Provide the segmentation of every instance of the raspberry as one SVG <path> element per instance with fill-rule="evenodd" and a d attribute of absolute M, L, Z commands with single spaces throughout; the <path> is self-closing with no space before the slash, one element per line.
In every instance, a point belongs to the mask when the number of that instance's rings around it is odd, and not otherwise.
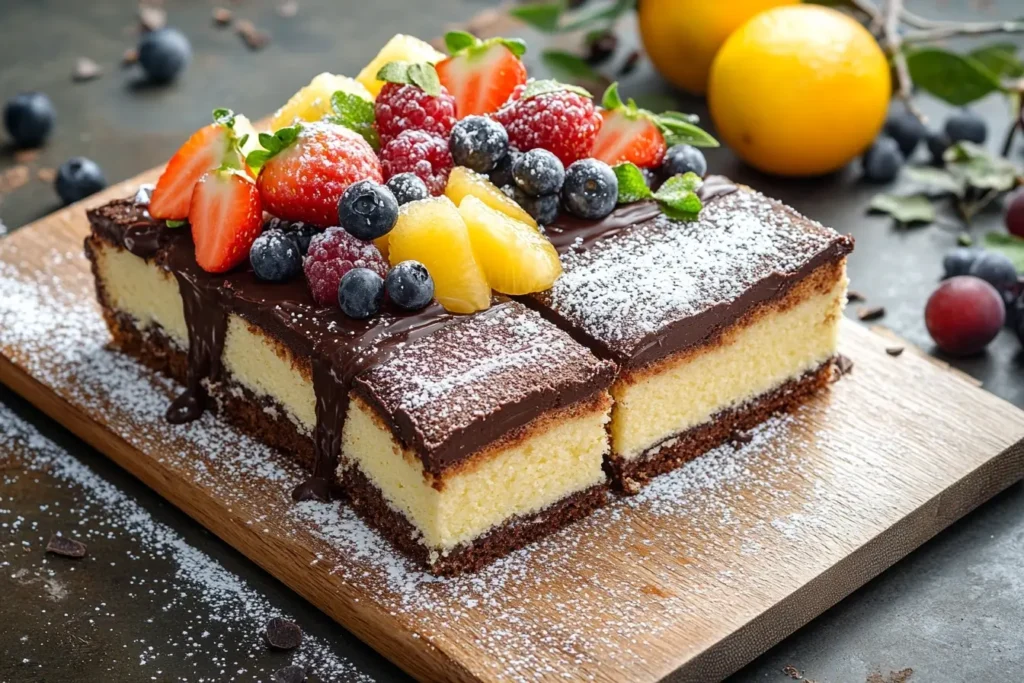
<path fill-rule="evenodd" d="M 383 278 L 387 275 L 388 265 L 376 247 L 371 243 L 357 239 L 340 227 L 330 227 L 325 231 L 314 236 L 310 243 L 308 253 L 302 264 L 308 285 L 315 301 L 322 305 L 336 305 L 338 298 L 338 288 L 342 277 L 349 271 L 356 267 L 368 268 Z"/>
<path fill-rule="evenodd" d="M 437 96 L 431 96 L 415 85 L 394 83 L 388 83 L 382 89 L 375 102 L 375 118 L 381 144 L 385 145 L 406 130 L 417 130 L 427 132 L 447 140 L 455 123 L 456 109 L 455 100 L 442 85 L 441 94 Z"/>
<path fill-rule="evenodd" d="M 505 126 L 512 146 L 523 152 L 537 148 L 542 148 L 552 152 L 567 167 L 575 161 L 589 156 L 603 120 L 589 98 L 570 91 L 551 92 L 524 99 L 520 99 L 525 86 L 517 87 L 506 104 L 492 116 Z"/>
<path fill-rule="evenodd" d="M 380 153 L 382 169 L 385 181 L 398 174 L 405 172 L 412 172 L 423 180 L 431 194 L 438 196 L 444 193 L 449 174 L 454 165 L 447 140 L 419 130 L 407 130 L 384 146 Z"/>

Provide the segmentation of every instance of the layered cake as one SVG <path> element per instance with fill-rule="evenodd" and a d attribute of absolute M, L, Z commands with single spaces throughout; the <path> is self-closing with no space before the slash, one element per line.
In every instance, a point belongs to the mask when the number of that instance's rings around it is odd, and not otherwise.
<path fill-rule="evenodd" d="M 642 111 L 611 87 L 599 107 L 582 88 L 527 78 L 520 40 L 476 38 L 457 32 L 447 35 L 448 56 L 408 36 L 396 36 L 355 80 L 323 73 L 289 100 L 263 133 L 225 109 L 177 150 L 154 188 L 92 210 L 85 248 L 95 274 L 98 299 L 117 347 L 182 383 L 166 414 L 171 423 L 191 422 L 208 409 L 291 457 L 310 473 L 290 495 L 348 505 L 408 556 L 439 575 L 471 570 L 579 519 L 608 500 L 610 485 L 625 493 L 814 393 L 828 383 L 845 292 L 845 259 L 853 242 L 752 191 L 707 173 L 698 145 L 715 143 L 685 115 Z"/>

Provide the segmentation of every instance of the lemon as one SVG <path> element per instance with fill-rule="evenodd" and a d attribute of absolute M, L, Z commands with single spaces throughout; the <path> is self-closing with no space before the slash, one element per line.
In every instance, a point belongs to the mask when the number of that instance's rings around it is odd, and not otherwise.
<path fill-rule="evenodd" d="M 696 0 L 643 0 L 638 6 L 638 23 L 643 47 L 657 70 L 674 85 L 696 94 L 702 94 L 706 91 L 709 71 L 716 52 L 730 34 L 748 19 L 761 11 L 781 5 L 795 4 L 800 0 L 732 0 L 724 1 Z"/>
<path fill-rule="evenodd" d="M 311 82 L 293 95 L 284 106 L 275 113 L 271 121 L 271 129 L 275 130 L 292 125 L 297 121 L 316 121 L 333 112 L 331 104 L 331 96 L 338 91 L 344 91 L 372 101 L 372 97 L 362 84 L 351 78 L 324 72 L 313 78 Z"/>
<path fill-rule="evenodd" d="M 391 38 L 374 58 L 361 71 L 356 78 L 375 98 L 385 83 L 376 79 L 378 71 L 386 64 L 395 61 L 401 61 L 417 63 L 428 62 L 432 64 L 444 59 L 445 55 L 435 49 L 429 44 L 417 38 L 402 34 L 397 34 Z"/>
<path fill-rule="evenodd" d="M 486 177 L 467 168 L 459 166 L 454 168 L 451 172 L 445 190 L 445 195 L 457 206 L 461 206 L 464 199 L 469 196 L 475 197 L 491 208 L 517 220 L 536 228 L 537 223 L 520 205 L 506 195 Z"/>
<path fill-rule="evenodd" d="M 812 5 L 775 8 L 757 15 L 734 32 L 721 48 L 712 66 L 708 92 L 708 107 L 720 138 L 748 163 L 764 172 L 792 176 L 816 175 L 837 170 L 861 153 L 874 140 L 884 123 L 891 94 L 890 69 L 885 55 L 872 35 L 855 20 L 833 9 Z"/>

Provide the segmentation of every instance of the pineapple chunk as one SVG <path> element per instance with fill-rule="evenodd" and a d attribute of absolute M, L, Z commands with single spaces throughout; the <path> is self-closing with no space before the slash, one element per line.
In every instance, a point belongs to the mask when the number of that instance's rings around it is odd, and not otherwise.
<path fill-rule="evenodd" d="M 435 283 L 435 297 L 445 309 L 458 313 L 470 313 L 488 308 L 490 304 L 491 289 L 475 257 L 468 230 L 455 205 L 444 196 L 411 202 L 401 207 L 396 225 L 388 235 L 388 256 L 392 266 L 409 259 L 419 261 L 427 268 Z"/>
<path fill-rule="evenodd" d="M 377 74 L 384 65 L 390 62 L 401 61 L 419 63 L 427 62 L 433 64 L 438 62 L 445 58 L 444 54 L 436 50 L 429 44 L 417 38 L 401 34 L 395 34 L 366 67 L 358 74 L 357 79 L 375 98 L 382 88 L 385 82 L 376 79 Z"/>
<path fill-rule="evenodd" d="M 311 82 L 293 95 L 283 107 L 276 112 L 271 121 L 271 129 L 275 130 L 292 125 L 297 121 L 316 121 L 333 112 L 331 105 L 331 96 L 338 91 L 344 91 L 372 102 L 373 97 L 361 83 L 351 78 L 324 72 L 313 78 Z"/>
<path fill-rule="evenodd" d="M 486 177 L 467 168 L 459 166 L 452 169 L 444 193 L 459 207 L 466 196 L 474 196 L 491 208 L 517 220 L 536 228 L 538 223 L 517 203 L 506 195 Z"/>
<path fill-rule="evenodd" d="M 562 266 L 555 248 L 537 229 L 495 210 L 476 197 L 467 196 L 459 206 L 459 212 L 468 228 L 473 250 L 491 287 L 498 292 L 510 295 L 522 295 L 549 289 L 562 272 Z"/>

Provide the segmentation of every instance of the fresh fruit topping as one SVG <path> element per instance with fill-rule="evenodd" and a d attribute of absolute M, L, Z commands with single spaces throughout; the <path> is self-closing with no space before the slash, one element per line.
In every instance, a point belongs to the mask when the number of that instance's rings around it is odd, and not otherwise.
<path fill-rule="evenodd" d="M 486 173 L 495 169 L 500 161 L 507 155 L 509 148 L 508 134 L 500 123 L 487 117 L 474 115 L 464 118 L 456 123 L 450 136 L 449 147 L 455 164 L 469 168 L 480 173 Z"/>
<path fill-rule="evenodd" d="M 566 176 L 562 191 L 563 204 L 570 212 L 581 218 L 594 220 L 604 218 L 615 208 L 618 197 L 618 182 L 615 172 L 604 162 L 594 159 L 582 159 L 571 164 L 566 170 Z"/>
<path fill-rule="evenodd" d="M 513 180 L 518 188 L 527 194 L 536 197 L 544 195 L 556 194 L 560 191 L 565 179 L 565 169 L 561 161 L 553 154 L 546 150 L 537 148 L 526 152 L 518 157 L 513 164 L 512 169 Z"/>
<path fill-rule="evenodd" d="M 981 251 L 974 260 L 970 267 L 968 274 L 981 279 L 987 282 L 999 291 L 1003 291 L 1016 286 L 1018 275 L 1013 261 L 1007 255 L 994 251 Z"/>
<path fill-rule="evenodd" d="M 456 167 L 451 173 L 444 193 L 458 207 L 467 196 L 473 196 L 482 201 L 493 209 L 535 227 L 537 223 L 525 210 L 489 181 L 487 177 L 462 167 Z"/>
<path fill-rule="evenodd" d="M 342 126 L 326 122 L 315 122 L 282 129 L 273 135 L 264 134 L 259 137 L 264 150 L 252 153 L 247 158 L 249 165 L 260 169 L 257 184 L 266 210 L 276 216 L 291 221 L 303 221 L 324 226 L 333 224 L 337 219 L 338 204 L 345 189 L 355 181 L 366 179 L 382 182 L 380 164 L 372 148 L 361 136 Z"/>
<path fill-rule="evenodd" d="M 365 99 L 363 96 L 337 90 L 330 98 L 332 113 L 323 119 L 345 127 L 359 133 L 376 151 L 380 146 L 380 141 L 375 124 L 375 106 L 372 100 Z"/>
<path fill-rule="evenodd" d="M 1004 302 L 995 288 L 980 278 L 969 276 L 955 276 L 942 282 L 928 300 L 925 310 L 925 322 L 929 333 L 941 350 L 954 355 L 970 355 L 981 351 L 997 335 L 1005 320 Z"/>
<path fill-rule="evenodd" d="M 491 208 L 475 197 L 468 197 L 459 205 L 459 212 L 468 228 L 474 253 L 484 272 L 488 282 L 495 291 L 510 295 L 520 295 L 549 289 L 562 272 L 562 266 L 556 251 L 550 242 L 535 228 Z"/>
<path fill-rule="evenodd" d="M 151 197 L 149 212 L 155 218 L 169 220 L 183 220 L 188 216 L 193 189 L 201 176 L 209 171 L 222 167 L 241 168 L 244 164 L 239 146 L 240 140 L 234 131 L 235 117 L 229 110 L 218 109 L 214 111 L 214 122 L 196 131 L 173 155 L 157 182 Z"/>
<path fill-rule="evenodd" d="M 340 227 L 329 227 L 325 231 L 314 236 L 310 243 L 307 255 L 303 262 L 303 268 L 307 282 L 314 300 L 319 304 L 328 306 L 337 301 L 340 283 L 343 276 L 354 268 L 368 268 L 382 278 L 387 274 L 387 265 L 377 248 L 372 244 L 359 240 Z"/>
<path fill-rule="evenodd" d="M 257 279 L 272 282 L 283 282 L 294 278 L 302 270 L 302 258 L 299 245 L 292 235 L 287 234 L 283 230 L 275 228 L 263 231 L 253 242 L 249 252 L 249 260 Z"/>
<path fill-rule="evenodd" d="M 417 201 L 429 197 L 430 193 L 424 181 L 418 176 L 411 172 L 397 174 L 389 178 L 386 184 L 393 194 L 399 205 L 403 205 L 412 201 Z"/>
<path fill-rule="evenodd" d="M 945 121 L 944 132 L 952 143 L 964 141 L 972 142 L 979 145 L 984 143 L 987 137 L 987 124 L 981 117 L 966 110 L 952 115 Z"/>
<path fill-rule="evenodd" d="M 378 273 L 368 268 L 362 267 L 357 267 L 346 272 L 340 281 L 337 292 L 337 299 L 342 312 L 348 316 L 357 319 L 365 319 L 373 316 L 378 312 L 384 299 L 385 289 L 384 281 Z"/>
<path fill-rule="evenodd" d="M 498 38 L 482 41 L 471 34 L 461 31 L 453 31 L 446 34 L 445 41 L 451 56 L 437 64 L 437 71 L 441 82 L 456 99 L 459 117 L 493 113 L 503 105 L 516 87 L 525 83 L 527 79 L 527 71 L 520 59 L 526 50 L 526 44 L 522 40 Z"/>
<path fill-rule="evenodd" d="M 264 222 L 263 232 L 276 229 L 283 231 L 286 235 L 294 241 L 298 248 L 301 256 L 305 256 L 308 250 L 309 244 L 313 236 L 321 232 L 316 226 L 300 221 L 287 221 L 274 217 Z"/>
<path fill-rule="evenodd" d="M 510 100 L 493 115 L 507 130 L 511 145 L 522 151 L 538 148 L 544 148 L 552 152 L 566 165 L 589 155 L 602 123 L 602 118 L 595 109 L 589 93 L 581 88 L 561 84 L 555 81 L 532 81 L 523 86 L 517 86 Z"/>
<path fill-rule="evenodd" d="M 243 171 L 223 168 L 208 172 L 201 177 L 192 194 L 188 217 L 195 246 L 196 263 L 207 272 L 216 273 L 226 272 L 245 261 L 255 240 L 262 230 L 263 215 L 260 195 L 251 179 Z"/>
<path fill-rule="evenodd" d="M 434 282 L 425 266 L 418 261 L 408 260 L 397 264 L 389 271 L 385 281 L 385 287 L 388 298 L 398 307 L 407 310 L 419 310 L 427 306 L 432 300 L 434 296 Z"/>
<path fill-rule="evenodd" d="M 911 112 L 906 110 L 898 110 L 890 112 L 886 119 L 883 129 L 884 133 L 895 140 L 898 144 L 901 152 L 905 159 L 909 159 L 925 136 L 928 131 L 919 118 Z"/>
<path fill-rule="evenodd" d="M 557 218 L 560 208 L 560 197 L 559 193 L 537 196 L 531 196 L 518 187 L 513 187 L 513 199 L 540 225 L 549 225 Z"/>
<path fill-rule="evenodd" d="M 497 166 L 489 174 L 489 178 L 492 183 L 499 188 L 514 187 L 515 183 L 512 173 L 512 167 L 521 154 L 517 149 L 510 147 L 508 153 L 499 161 Z"/>
<path fill-rule="evenodd" d="M 1006 205 L 1005 218 L 1005 224 L 1009 233 L 1018 237 L 1024 238 L 1024 190 L 1018 190 L 1009 197 Z"/>
<path fill-rule="evenodd" d="M 945 151 L 953 144 L 945 132 L 941 131 L 929 131 L 926 135 L 925 140 L 932 162 L 936 164 L 942 164 Z"/>
<path fill-rule="evenodd" d="M 381 144 L 385 145 L 404 131 L 415 130 L 426 132 L 447 140 L 455 123 L 455 100 L 439 82 L 433 67 L 428 64 L 411 64 L 394 62 L 384 66 L 378 76 L 387 82 L 378 94 L 374 107 L 376 128 L 380 137 Z"/>
<path fill-rule="evenodd" d="M 453 164 L 446 140 L 419 130 L 407 130 L 384 146 L 380 153 L 381 164 L 384 178 L 389 179 L 401 173 L 411 172 L 419 177 L 425 184 L 431 194 L 436 196 L 443 193 Z"/>
<path fill-rule="evenodd" d="M 968 247 L 958 247 L 945 255 L 943 259 L 944 278 L 948 278 L 968 274 L 974 262 L 982 252 L 981 249 Z"/>
<path fill-rule="evenodd" d="M 393 228 L 398 216 L 399 204 L 390 190 L 385 186 L 371 180 L 361 180 L 352 184 L 343 192 L 338 207 L 338 217 L 341 226 L 356 238 L 368 241 L 378 238 L 386 234 Z"/>
<path fill-rule="evenodd" d="M 188 64 L 191 58 L 191 46 L 187 37 L 180 31 L 174 28 L 162 28 L 144 34 L 137 47 L 138 61 L 149 80 L 155 83 L 166 83 L 175 79 Z"/>
<path fill-rule="evenodd" d="M 55 120 L 55 111 L 48 96 L 40 92 L 25 92 L 17 95 L 9 100 L 4 107 L 4 125 L 16 146 L 24 148 L 38 147 L 43 144 L 51 131 Z"/>
<path fill-rule="evenodd" d="M 904 158 L 898 143 L 893 139 L 883 134 L 877 138 L 863 155 L 862 160 L 863 174 L 865 179 L 876 183 L 888 183 L 895 179 L 904 163 Z"/>
<path fill-rule="evenodd" d="M 434 280 L 436 300 L 447 310 L 458 313 L 469 313 L 489 308 L 492 291 L 474 254 L 467 227 L 455 205 L 445 196 L 410 203 L 402 206 L 396 226 L 388 236 L 390 262 L 395 264 L 414 259 L 424 265 Z"/>
<path fill-rule="evenodd" d="M 391 38 L 369 64 L 361 70 L 356 79 L 375 97 L 384 85 L 384 81 L 378 79 L 378 73 L 383 66 L 391 62 L 429 63 L 434 64 L 444 59 L 445 55 L 435 49 L 429 44 L 417 38 L 401 34 L 397 34 Z"/>
<path fill-rule="evenodd" d="M 105 188 L 107 183 L 102 170 L 96 163 L 84 157 L 73 157 L 61 165 L 57 172 L 55 180 L 55 189 L 63 203 L 68 204 L 81 200 Z"/>
<path fill-rule="evenodd" d="M 703 178 L 707 172 L 707 164 L 704 154 L 696 147 L 686 144 L 677 144 L 668 148 L 660 169 L 661 178 L 666 179 L 676 175 L 692 172 Z"/>
<path fill-rule="evenodd" d="M 367 89 L 356 80 L 343 76 L 324 72 L 314 77 L 309 84 L 298 90 L 273 116 L 269 125 L 273 131 L 301 121 L 310 122 L 317 121 L 336 113 L 332 105 L 332 97 L 337 91 L 358 97 L 368 103 L 372 103 L 373 97 Z"/>

